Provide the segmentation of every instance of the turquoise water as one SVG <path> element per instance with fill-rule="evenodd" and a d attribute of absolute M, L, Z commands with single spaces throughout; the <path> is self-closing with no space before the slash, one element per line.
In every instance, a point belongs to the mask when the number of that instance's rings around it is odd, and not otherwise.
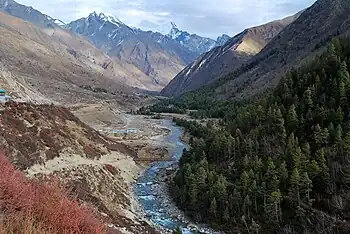
<path fill-rule="evenodd" d="M 160 227 L 163 229 L 173 230 L 179 226 L 185 226 L 187 225 L 178 220 L 172 217 L 159 199 L 157 199 L 159 190 L 154 187 L 158 185 L 159 177 L 158 172 L 162 169 L 168 168 L 177 162 L 180 158 L 184 149 L 187 147 L 180 139 L 181 134 L 181 130 L 173 125 L 170 121 L 165 120 L 162 126 L 170 129 L 171 133 L 165 138 L 167 142 L 175 144 L 170 161 L 156 162 L 150 165 L 150 166 L 138 180 L 134 188 L 135 193 L 148 219 L 152 221 L 155 225 Z"/>
<path fill-rule="evenodd" d="M 171 130 L 170 134 L 166 137 L 165 141 L 174 145 L 174 146 L 170 153 L 172 158 L 168 161 L 156 162 L 150 165 L 148 169 L 144 173 L 137 181 L 137 182 L 134 186 L 134 192 L 143 210 L 146 214 L 146 216 L 154 225 L 166 230 L 169 231 L 176 229 L 177 227 L 181 227 L 184 234 L 191 233 L 217 233 L 202 227 L 200 228 L 194 225 L 189 228 L 189 221 L 186 219 L 172 202 L 170 197 L 166 195 L 163 195 L 167 193 L 166 183 L 161 182 L 159 172 L 160 171 L 167 168 L 177 166 L 177 163 L 181 157 L 184 149 L 189 148 L 186 144 L 180 140 L 181 132 L 180 128 L 176 126 L 169 120 L 164 120 L 162 127 L 165 127 Z"/>

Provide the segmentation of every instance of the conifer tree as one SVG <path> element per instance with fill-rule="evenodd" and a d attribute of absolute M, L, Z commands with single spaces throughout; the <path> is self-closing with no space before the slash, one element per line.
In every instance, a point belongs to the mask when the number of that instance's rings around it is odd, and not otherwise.
<path fill-rule="evenodd" d="M 229 222 L 230 218 L 230 214 L 229 211 L 228 206 L 225 206 L 223 214 L 223 221 L 225 222 Z"/>
<path fill-rule="evenodd" d="M 280 222 L 281 212 L 280 204 L 281 202 L 282 196 L 279 190 L 272 192 L 269 197 L 269 203 L 271 208 L 270 210 L 271 212 L 270 217 L 273 218 L 274 222 L 278 223 Z"/>
<path fill-rule="evenodd" d="M 276 114 L 276 131 L 278 135 L 278 136 L 281 140 L 281 142 L 285 142 L 283 141 L 287 138 L 286 137 L 285 123 L 283 116 L 280 109 L 277 109 Z"/>
<path fill-rule="evenodd" d="M 340 71 L 339 69 L 338 75 L 340 79 L 340 81 L 344 84 L 346 93 L 348 90 L 349 92 L 350 86 L 350 76 L 348 71 L 346 62 L 344 61 L 343 61 L 340 66 Z"/>
<path fill-rule="evenodd" d="M 287 118 L 286 118 L 287 120 L 287 124 L 288 128 L 290 131 L 294 131 L 298 125 L 298 116 L 296 112 L 295 106 L 294 104 L 292 105 L 291 106 L 288 111 Z"/>
<path fill-rule="evenodd" d="M 289 199 L 292 201 L 296 202 L 296 203 L 299 207 L 300 203 L 300 195 L 299 188 L 300 180 L 300 176 L 297 168 L 294 168 L 291 174 L 290 178 L 290 182 Z"/>
<path fill-rule="evenodd" d="M 213 198 L 210 204 L 210 214 L 213 216 L 214 220 L 217 216 L 217 203 L 215 198 Z"/>
<path fill-rule="evenodd" d="M 312 191 L 312 181 L 310 180 L 307 172 L 304 172 L 300 179 L 300 188 L 303 199 L 305 203 L 306 204 L 310 206 L 312 205 L 311 193 Z"/>
<path fill-rule="evenodd" d="M 314 107 L 313 106 L 312 93 L 310 88 L 306 88 L 308 89 L 304 92 L 304 103 L 307 109 L 310 108 Z"/>

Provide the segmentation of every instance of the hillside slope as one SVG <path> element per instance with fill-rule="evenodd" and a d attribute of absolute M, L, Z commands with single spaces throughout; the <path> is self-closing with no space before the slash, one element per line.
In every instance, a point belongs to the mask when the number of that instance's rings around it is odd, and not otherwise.
<path fill-rule="evenodd" d="M 80 85 L 106 88 L 108 87 L 114 91 L 123 90 L 128 90 L 127 86 L 150 90 L 159 90 L 161 87 L 154 82 L 150 81 L 149 77 L 139 68 L 133 64 L 122 61 L 118 58 L 112 58 L 105 54 L 94 46 L 85 38 L 75 35 L 59 26 L 63 23 L 54 19 L 30 7 L 19 4 L 12 0 L 7 1 L 0 0 L 0 8 L 2 27 L 20 35 L 14 35 L 4 32 L 3 37 L 4 44 L 10 43 L 9 47 L 14 47 L 16 48 L 9 48 L 10 52 L 5 56 L 14 55 L 14 53 L 22 52 L 22 57 L 33 60 L 33 56 L 23 53 L 23 50 L 19 50 L 14 46 L 18 43 L 8 41 L 15 37 L 19 41 L 27 42 L 19 44 L 27 44 L 33 41 L 48 50 L 53 54 L 55 54 L 54 58 L 59 58 L 64 61 L 64 66 L 57 68 L 58 71 L 66 74 L 68 70 L 71 74 L 68 76 L 77 81 Z M 45 58 L 48 54 L 40 54 L 44 49 L 34 51 L 41 57 L 37 62 L 39 66 L 43 63 L 49 63 L 44 60 L 53 60 Z M 93 82 L 87 82 L 79 80 L 81 76 L 90 77 L 96 77 L 88 80 L 100 81 L 101 84 L 93 84 Z M 31 47 L 38 47 L 38 45 L 31 45 Z M 11 18 L 7 15 L 16 16 Z M 24 34 L 29 38 L 24 38 Z M 56 61 L 54 66 L 58 66 Z M 114 86 L 112 83 L 118 83 Z M 66 61 L 69 59 L 74 61 Z M 76 75 L 77 79 L 73 78 Z M 80 60 L 79 62 L 73 60 Z"/>
<path fill-rule="evenodd" d="M 10 102 L 0 106 L 0 149 L 17 168 L 23 170 L 28 177 L 33 177 L 43 180 L 49 180 L 54 176 L 67 187 L 80 202 L 89 204 L 96 210 L 100 218 L 109 228 L 112 233 L 156 233 L 153 229 L 133 212 L 133 197 L 131 189 L 131 184 L 141 169 L 134 162 L 135 153 L 127 147 L 101 135 L 98 131 L 94 130 L 82 122 L 66 108 L 52 105 L 36 105 L 24 103 L 21 104 Z"/>
<path fill-rule="evenodd" d="M 333 1 L 327 0 L 319 0 L 303 12 L 298 19 L 288 26 L 276 37 L 257 55 L 249 61 L 246 65 L 234 72 L 228 75 L 213 86 L 217 87 L 215 95 L 226 98 L 232 97 L 236 97 L 240 98 L 250 96 L 265 89 L 276 85 L 283 74 L 293 66 L 299 66 L 303 60 L 307 59 L 322 50 L 325 44 L 330 41 L 332 37 L 349 33 L 348 32 L 350 21 L 349 13 L 350 5 L 348 0 L 337 0 Z"/>
<path fill-rule="evenodd" d="M 236 69 L 258 53 L 283 29 L 297 18 L 300 15 L 298 14 L 279 20 L 274 21 L 263 25 L 247 29 L 229 40 L 222 46 L 216 47 L 208 52 L 203 54 L 195 61 L 183 70 L 162 90 L 161 94 L 168 96 L 177 96 L 185 92 L 197 89 L 200 87 L 209 83 L 223 75 Z"/>
<path fill-rule="evenodd" d="M 100 99 L 99 95 L 88 90 L 81 88 L 81 86 L 87 86 L 106 89 L 110 93 L 119 94 L 118 96 L 114 95 L 110 95 L 105 98 L 122 99 L 122 93 L 129 94 L 133 92 L 133 89 L 126 85 L 125 78 L 132 74 L 136 75 L 141 73 L 136 70 L 132 73 L 127 71 L 127 66 L 122 66 L 117 63 L 83 39 L 73 35 L 69 32 L 55 26 L 43 28 L 4 13 L 0 12 L 0 38 L 1 42 L 0 53 L 0 85 L 10 92 L 12 96 L 20 97 L 25 100 L 30 101 L 71 103 L 74 102 L 91 101 L 96 99 Z"/>
<path fill-rule="evenodd" d="M 29 7 L 19 4 L 13 0 L 0 0 L 0 10 L 1 10 L 11 15 L 33 23 L 41 26 L 42 27 L 46 27 L 54 25 L 60 25 L 64 24 L 60 20 L 51 18 L 51 17 L 41 13 L 41 12 L 31 7 Z"/>
<path fill-rule="evenodd" d="M 199 220 L 207 222 L 229 233 L 249 233 L 249 226 L 253 233 L 308 233 L 312 234 L 325 233 L 349 233 L 350 229 L 349 217 L 350 153 L 349 105 L 350 99 L 350 77 L 348 69 L 350 60 L 350 45 L 349 37 L 338 39 L 334 39 L 325 52 L 302 66 L 287 73 L 275 88 L 247 100 L 243 100 L 203 102 L 203 99 L 199 99 L 197 111 L 193 115 L 201 114 L 203 118 L 221 118 L 211 124 L 204 125 L 196 121 L 176 120 L 177 124 L 186 128 L 193 136 L 190 151 L 184 153 L 180 162 L 180 167 L 174 179 L 173 194 L 179 204 L 186 212 Z M 173 103 L 178 107 L 187 103 Z"/>

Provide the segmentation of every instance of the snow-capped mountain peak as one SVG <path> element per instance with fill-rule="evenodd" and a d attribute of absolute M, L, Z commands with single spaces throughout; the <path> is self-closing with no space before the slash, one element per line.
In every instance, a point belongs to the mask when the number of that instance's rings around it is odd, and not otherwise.
<path fill-rule="evenodd" d="M 123 22 L 114 16 L 109 14 L 101 13 L 100 12 L 99 17 L 103 20 L 108 21 L 115 24 L 124 24 Z"/>
<path fill-rule="evenodd" d="M 175 40 L 177 40 L 181 41 L 186 40 L 186 39 L 189 35 L 190 34 L 184 31 L 180 30 L 174 22 L 171 22 L 171 25 L 172 27 L 169 34 L 167 35 L 171 38 Z"/>
<path fill-rule="evenodd" d="M 194 34 L 191 34 L 178 28 L 178 27 L 175 22 L 170 22 L 171 26 L 171 30 L 166 36 L 176 41 L 191 51 L 201 54 L 208 51 L 212 49 L 213 47 L 218 46 L 225 44 L 227 40 L 229 40 L 230 37 L 226 35 L 221 35 L 223 36 L 218 37 L 217 41 L 214 40 L 210 38 L 202 37 L 198 35 Z"/>
<path fill-rule="evenodd" d="M 120 20 L 114 16 L 110 14 L 102 13 L 103 12 L 99 13 L 98 13 L 95 11 L 89 15 L 89 18 L 95 18 L 101 21 L 109 22 L 115 25 L 120 26 L 120 25 L 124 25 L 124 23 Z"/>
<path fill-rule="evenodd" d="M 178 29 L 177 25 L 175 24 L 177 23 L 171 22 L 172 29 Z"/>

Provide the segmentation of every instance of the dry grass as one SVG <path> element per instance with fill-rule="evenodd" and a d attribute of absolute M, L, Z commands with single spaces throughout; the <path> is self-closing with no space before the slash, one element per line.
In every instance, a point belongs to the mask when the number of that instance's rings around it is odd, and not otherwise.
<path fill-rule="evenodd" d="M 86 234 L 101 233 L 105 233 L 105 229 L 103 224 L 93 216 L 92 211 L 87 207 L 83 205 L 79 205 L 77 201 L 72 200 L 57 182 L 46 183 L 28 180 L 23 173 L 15 169 L 11 163 L 6 159 L 4 155 L 0 154 L 0 169 L 1 173 L 0 180 L 0 219 L 2 216 L 2 221 L 0 225 L 0 233 L 22 233 L 26 234 L 33 233 L 67 234 L 74 233 L 82 233 Z"/>
<path fill-rule="evenodd" d="M 48 160 L 56 158 L 66 149 L 69 147 L 72 153 L 91 159 L 99 158 L 110 151 L 118 151 L 132 156 L 133 152 L 125 146 L 106 138 L 73 115 L 67 108 L 53 105 L 35 105 L 28 103 L 21 103 L 9 102 L 4 105 L 0 111 L 0 150 L 5 152 L 10 161 L 14 163 L 17 168 L 24 170 L 36 164 L 41 164 Z"/>

